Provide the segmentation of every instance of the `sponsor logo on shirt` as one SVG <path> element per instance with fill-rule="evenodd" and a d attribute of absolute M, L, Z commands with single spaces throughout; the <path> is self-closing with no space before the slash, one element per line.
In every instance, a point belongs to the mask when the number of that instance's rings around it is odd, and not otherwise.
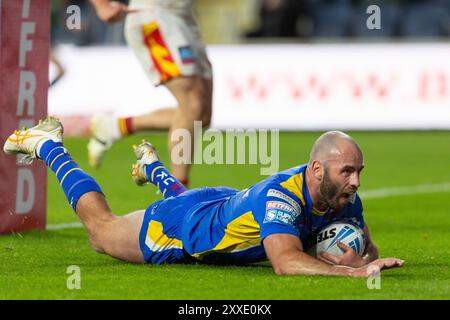
<path fill-rule="evenodd" d="M 266 209 L 270 209 L 273 208 L 282 210 L 290 212 L 294 212 L 295 210 L 292 206 L 283 202 L 275 201 L 267 201 L 266 204 Z"/>
<path fill-rule="evenodd" d="M 293 199 L 280 191 L 275 189 L 269 189 L 267 193 L 267 196 L 270 197 L 275 197 L 283 200 L 287 202 L 292 206 L 300 213 L 301 213 L 301 208 L 299 204 Z"/>
<path fill-rule="evenodd" d="M 182 63 L 185 64 L 193 63 L 196 61 L 192 48 L 189 46 L 185 46 L 183 47 L 179 47 L 179 51 Z"/>
<path fill-rule="evenodd" d="M 271 222 L 279 222 L 285 224 L 294 224 L 295 219 L 301 214 L 297 211 L 290 205 L 282 202 L 276 201 L 266 201 L 266 212 L 265 216 L 264 223 Z"/>
<path fill-rule="evenodd" d="M 276 217 L 277 213 L 276 210 L 268 210 L 266 213 L 265 220 L 264 219 L 265 223 L 267 221 L 273 221 Z"/>

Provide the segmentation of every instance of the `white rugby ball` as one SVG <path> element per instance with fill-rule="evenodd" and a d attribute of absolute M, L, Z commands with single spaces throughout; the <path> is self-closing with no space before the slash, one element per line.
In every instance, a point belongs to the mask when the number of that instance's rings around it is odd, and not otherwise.
<path fill-rule="evenodd" d="M 307 251 L 310 255 L 315 256 L 321 252 L 326 252 L 334 256 L 340 256 L 344 253 L 337 245 L 337 240 L 345 244 L 353 249 L 360 257 L 364 253 L 365 245 L 365 239 L 363 231 L 359 227 L 352 224 L 340 222 L 336 222 L 327 226 L 318 233 L 316 239 L 316 244 Z"/>

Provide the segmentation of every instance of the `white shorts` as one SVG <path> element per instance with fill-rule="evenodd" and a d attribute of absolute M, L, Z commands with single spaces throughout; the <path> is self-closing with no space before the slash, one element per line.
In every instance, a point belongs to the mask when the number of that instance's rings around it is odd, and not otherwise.
<path fill-rule="evenodd" d="M 128 44 L 133 50 L 148 76 L 155 86 L 177 77 L 197 75 L 207 79 L 212 79 L 212 68 L 207 56 L 205 47 L 201 39 L 194 17 L 190 11 L 171 10 L 154 6 L 150 8 L 142 8 L 137 12 L 128 14 L 125 23 L 125 37 Z"/>

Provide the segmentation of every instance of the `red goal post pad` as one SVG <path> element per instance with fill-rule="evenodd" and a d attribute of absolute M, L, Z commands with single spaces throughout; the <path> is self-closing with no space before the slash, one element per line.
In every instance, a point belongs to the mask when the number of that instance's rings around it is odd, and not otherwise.
<path fill-rule="evenodd" d="M 7 138 L 14 130 L 24 126 L 31 127 L 41 118 L 46 117 L 47 111 L 48 71 L 50 40 L 50 0 L 0 0 L 0 130 L 2 147 Z M 35 229 L 44 229 L 46 221 L 46 167 L 41 163 L 34 163 L 30 165 L 19 164 L 19 157 L 7 156 L 0 150 L 0 233 L 7 233 Z"/>

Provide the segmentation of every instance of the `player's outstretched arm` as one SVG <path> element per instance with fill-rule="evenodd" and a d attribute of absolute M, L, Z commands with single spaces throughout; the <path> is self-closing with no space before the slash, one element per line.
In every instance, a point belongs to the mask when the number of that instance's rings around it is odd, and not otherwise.
<path fill-rule="evenodd" d="M 273 269 L 277 275 L 320 275 L 347 276 L 366 277 L 374 273 L 377 269 L 380 270 L 403 266 L 403 261 L 399 259 L 394 258 L 378 259 L 362 267 L 357 268 L 328 264 L 306 254 L 303 250 L 302 244 L 299 238 L 293 235 L 287 234 L 273 234 L 268 236 L 264 240 L 264 247 L 267 255 L 272 264 Z M 377 268 L 370 267 L 375 265 Z"/>
<path fill-rule="evenodd" d="M 379 255 L 378 250 L 371 237 L 370 234 L 367 224 L 366 224 L 363 230 L 366 240 L 366 247 L 364 253 L 362 257 L 365 262 L 365 263 L 369 263 L 379 258 Z"/>

